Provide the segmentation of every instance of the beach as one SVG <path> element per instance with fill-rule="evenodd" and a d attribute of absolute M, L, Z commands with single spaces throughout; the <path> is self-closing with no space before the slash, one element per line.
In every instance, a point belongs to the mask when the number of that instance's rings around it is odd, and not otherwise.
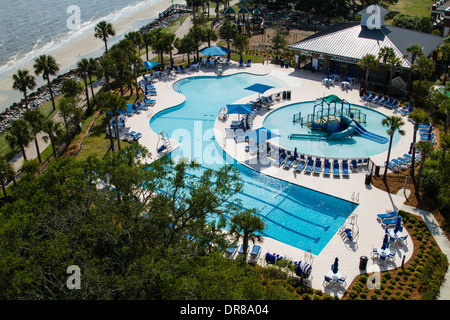
<path fill-rule="evenodd" d="M 94 37 L 94 28 L 90 32 L 61 48 L 57 50 L 50 50 L 47 54 L 51 54 L 56 60 L 60 67 L 59 75 L 64 74 L 74 68 L 80 59 L 100 56 L 104 50 L 104 42 L 100 39 Z M 148 6 L 139 11 L 126 16 L 117 21 L 112 23 L 116 32 L 116 36 L 109 38 L 108 42 L 110 46 L 122 39 L 127 32 L 139 30 L 139 26 L 149 23 L 158 17 L 159 13 L 163 11 L 173 4 L 186 4 L 185 0 L 164 0 Z M 8 108 L 14 103 L 18 103 L 23 97 L 23 93 L 12 89 L 13 82 L 12 75 L 18 70 L 14 70 L 4 79 L 0 80 L 0 114 Z M 37 85 L 35 90 L 46 83 L 41 76 L 37 76 L 36 81 Z M 34 75 L 33 61 L 20 69 L 27 69 Z"/>

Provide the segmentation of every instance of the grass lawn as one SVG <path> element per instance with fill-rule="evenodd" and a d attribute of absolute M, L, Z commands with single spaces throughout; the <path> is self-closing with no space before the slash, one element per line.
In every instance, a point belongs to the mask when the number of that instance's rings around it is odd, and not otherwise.
<path fill-rule="evenodd" d="M 431 0 L 398 0 L 397 4 L 389 6 L 388 8 L 391 12 L 395 12 L 421 16 L 426 17 L 430 17 L 431 13 L 431 8 L 435 1 Z"/>

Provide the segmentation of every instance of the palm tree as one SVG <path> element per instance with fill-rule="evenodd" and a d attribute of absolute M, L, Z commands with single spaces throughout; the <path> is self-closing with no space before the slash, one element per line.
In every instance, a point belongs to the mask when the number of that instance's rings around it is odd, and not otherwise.
<path fill-rule="evenodd" d="M 36 150 L 38 158 L 39 163 L 42 163 L 38 141 L 37 136 L 41 131 L 42 125 L 45 117 L 44 116 L 39 110 L 27 110 L 23 115 L 23 119 L 28 122 L 29 125 L 31 129 L 31 133 L 34 137 Z"/>
<path fill-rule="evenodd" d="M 212 29 L 210 28 L 206 28 L 204 32 L 205 32 L 205 38 L 208 43 L 208 47 L 211 46 L 211 41 L 217 41 L 218 37 L 216 32 Z"/>
<path fill-rule="evenodd" d="M 181 40 L 177 42 L 176 46 L 179 53 L 183 54 L 187 54 L 188 62 L 189 66 L 191 64 L 190 59 L 190 53 L 191 55 L 195 51 L 196 45 L 194 41 L 190 35 L 185 35 Z"/>
<path fill-rule="evenodd" d="M 89 79 L 91 91 L 91 93 L 93 100 L 95 100 L 92 77 L 98 70 L 99 69 L 97 60 L 93 58 L 89 58 L 87 65 L 87 74 Z"/>
<path fill-rule="evenodd" d="M 14 73 L 12 77 L 14 82 L 12 87 L 13 89 L 21 91 L 24 95 L 25 105 L 27 110 L 28 110 L 27 89 L 28 89 L 32 90 L 36 85 L 35 77 L 31 75 L 30 75 L 28 70 L 21 70 L 19 69 L 15 75 Z"/>
<path fill-rule="evenodd" d="M 394 55 L 394 56 L 391 57 L 388 62 L 389 62 L 390 80 L 389 78 L 388 92 L 390 93 L 392 82 L 393 76 L 395 73 L 396 68 L 401 68 L 402 66 L 402 62 L 403 62 L 401 58 Z"/>
<path fill-rule="evenodd" d="M 4 196 L 7 201 L 7 195 L 6 188 L 5 184 L 9 181 L 11 180 L 15 181 L 15 172 L 13 167 L 11 163 L 6 160 L 2 157 L 0 159 L 0 181 L 4 195 Z"/>
<path fill-rule="evenodd" d="M 97 100 L 97 102 L 96 106 L 100 112 L 105 111 L 106 113 L 106 119 L 108 128 L 108 132 L 111 133 L 112 131 L 111 126 L 110 115 L 108 111 L 110 110 L 110 102 L 111 98 L 110 98 L 112 93 L 108 92 L 102 92 L 98 95 Z M 113 140 L 112 134 L 109 134 L 110 141 L 110 145 L 113 146 L 114 141 Z"/>
<path fill-rule="evenodd" d="M 105 51 L 108 52 L 107 39 L 111 36 L 115 36 L 115 31 L 111 23 L 107 23 L 106 21 L 100 21 L 95 27 L 95 37 L 103 40 L 105 44 Z"/>
<path fill-rule="evenodd" d="M 388 127 L 387 133 L 389 134 L 390 138 L 388 153 L 383 177 L 383 181 L 386 181 L 388 165 L 390 158 L 390 156 L 392 144 L 394 133 L 398 131 L 399 134 L 404 135 L 405 135 L 405 131 L 400 128 L 405 124 L 402 118 L 398 116 L 391 116 L 385 118 L 381 121 L 382 125 Z"/>
<path fill-rule="evenodd" d="M 442 104 L 441 103 L 440 108 L 446 115 L 446 119 L 445 123 L 444 128 L 443 138 L 441 138 L 441 142 L 443 150 L 442 161 L 442 167 L 444 164 L 446 151 L 449 145 L 448 140 L 448 129 L 450 121 L 450 100 L 448 99 L 444 100 Z"/>
<path fill-rule="evenodd" d="M 41 138 L 47 143 L 49 139 L 50 141 L 52 146 L 53 152 L 55 158 L 59 156 L 58 155 L 56 148 L 56 139 L 63 134 L 63 128 L 62 130 L 61 125 L 59 122 L 55 122 L 50 119 L 43 123 L 42 130 L 46 135 Z"/>
<path fill-rule="evenodd" d="M 378 57 L 377 57 L 380 63 L 381 61 L 383 65 L 386 66 L 389 64 L 390 60 L 395 58 L 395 52 L 393 48 L 391 47 L 383 47 L 379 50 Z"/>
<path fill-rule="evenodd" d="M 22 152 L 23 158 L 26 162 L 27 159 L 25 151 L 25 147 L 32 141 L 33 137 L 29 129 L 28 123 L 23 119 L 19 119 L 12 122 L 11 126 L 6 129 L 6 134 L 5 139 L 8 143 L 11 149 L 14 149 L 19 146 Z"/>
<path fill-rule="evenodd" d="M 234 216 L 230 220 L 231 224 L 229 232 L 233 237 L 233 241 L 236 242 L 242 237 L 243 241 L 243 249 L 244 257 L 246 257 L 248 251 L 249 241 L 252 241 L 254 243 L 257 241 L 262 241 L 262 237 L 257 233 L 265 230 L 265 225 L 259 216 L 255 214 L 254 210 L 246 210 Z"/>
<path fill-rule="evenodd" d="M 220 26 L 219 33 L 221 38 L 226 40 L 227 42 L 227 48 L 230 50 L 230 40 L 235 38 L 236 34 L 238 33 L 237 26 L 228 20 L 226 20 L 221 27 Z M 228 59 L 230 59 L 230 52 L 228 54 Z"/>
<path fill-rule="evenodd" d="M 145 33 L 143 34 L 142 35 L 142 42 L 145 47 L 146 51 L 146 59 L 148 62 L 149 58 L 149 47 L 151 46 L 153 39 L 151 34 L 149 33 Z"/>
<path fill-rule="evenodd" d="M 362 60 L 358 62 L 358 64 L 361 68 L 365 70 L 365 74 L 364 89 L 368 90 L 367 89 L 367 84 L 370 72 L 371 69 L 375 69 L 378 65 L 378 61 L 375 55 L 370 54 L 366 54 L 362 59 Z"/>
<path fill-rule="evenodd" d="M 234 39 L 234 46 L 239 50 L 240 56 L 240 60 L 243 60 L 243 51 L 247 48 L 249 47 L 250 43 L 249 37 L 245 35 L 241 34 L 236 34 L 235 38 Z"/>
<path fill-rule="evenodd" d="M 113 118 L 114 116 L 117 124 L 119 123 L 118 119 L 119 111 L 124 111 L 127 109 L 127 105 L 126 100 L 122 97 L 117 95 L 110 92 L 105 92 L 101 94 L 100 101 L 100 105 L 99 107 L 107 112 L 108 127 L 110 135 L 111 142 L 112 144 L 112 131 L 110 125 L 109 116 L 108 112 L 111 111 Z M 119 152 L 121 149 L 119 133 L 118 128 L 118 124 L 115 127 L 115 134 L 118 146 Z"/>
<path fill-rule="evenodd" d="M 414 144 L 414 148 L 417 148 L 421 154 L 419 170 L 418 171 L 418 177 L 415 186 L 416 191 L 416 195 L 418 198 L 419 194 L 420 183 L 424 166 L 424 164 L 426 160 L 434 150 L 434 146 L 433 142 L 429 141 L 419 141 L 415 146 Z"/>
<path fill-rule="evenodd" d="M 83 86 L 76 80 L 72 78 L 69 78 L 62 81 L 60 89 L 61 93 L 66 97 L 75 97 L 79 95 L 83 90 Z"/>
<path fill-rule="evenodd" d="M 53 108 L 54 112 L 56 108 L 52 91 L 50 79 L 51 74 L 53 77 L 59 70 L 59 66 L 56 62 L 55 58 L 49 55 L 48 56 L 44 55 L 42 55 L 36 59 L 35 62 L 34 66 L 35 74 L 38 75 L 42 74 L 43 79 L 47 81 Z"/>
<path fill-rule="evenodd" d="M 414 124 L 413 142 L 413 146 L 416 144 L 416 137 L 420 122 L 421 123 L 425 123 L 429 121 L 430 119 L 428 113 L 420 109 L 415 108 L 408 116 L 408 118 L 411 119 Z M 411 176 L 414 182 L 415 179 L 415 160 L 416 148 L 413 147 L 412 151 L 411 173 Z"/>
<path fill-rule="evenodd" d="M 89 60 L 85 58 L 83 58 L 77 63 L 77 67 L 76 69 L 79 75 L 80 74 L 82 76 L 84 81 L 85 87 L 86 100 L 88 109 L 90 108 L 89 94 L 88 89 L 88 81 L 87 83 L 88 76 L 89 64 Z"/>
<path fill-rule="evenodd" d="M 115 67 L 114 63 L 109 54 L 107 54 L 102 56 L 99 60 L 99 67 L 97 71 L 97 75 L 105 78 L 106 86 L 106 90 L 109 91 L 110 89 L 110 80 L 115 71 Z"/>
<path fill-rule="evenodd" d="M 424 55 L 418 57 L 417 61 L 417 65 L 413 65 L 413 70 L 415 70 L 419 72 L 419 80 L 417 89 L 416 94 L 416 103 L 418 100 L 421 87 L 421 83 L 424 77 L 426 78 L 430 76 L 433 73 L 434 69 L 434 64 L 432 59 L 428 58 Z"/>
<path fill-rule="evenodd" d="M 407 47 L 406 46 L 406 50 L 410 55 L 411 53 L 411 69 L 408 76 L 408 89 L 411 90 L 412 86 L 411 80 L 412 74 L 413 66 L 416 60 L 416 58 L 424 54 L 423 51 L 423 47 L 417 44 L 412 44 Z"/>
<path fill-rule="evenodd" d="M 196 44 L 196 48 L 197 62 L 199 59 L 199 46 L 202 41 L 204 41 L 204 31 L 201 27 L 195 26 L 194 26 L 189 30 L 188 34 L 192 37 Z"/>
<path fill-rule="evenodd" d="M 445 60 L 445 69 L 443 83 L 445 85 L 448 72 L 448 67 L 450 59 L 450 43 L 446 42 L 444 42 L 439 46 L 438 51 L 440 58 L 440 59 L 443 63 Z"/>

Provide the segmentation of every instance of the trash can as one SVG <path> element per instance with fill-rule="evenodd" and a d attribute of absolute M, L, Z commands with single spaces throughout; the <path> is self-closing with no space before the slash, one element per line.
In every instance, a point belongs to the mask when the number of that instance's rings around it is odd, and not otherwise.
<path fill-rule="evenodd" d="M 360 259 L 359 269 L 361 270 L 365 270 L 367 266 L 368 259 L 367 256 L 361 256 Z"/>
<path fill-rule="evenodd" d="M 285 91 L 284 90 L 282 94 L 283 100 L 286 100 L 287 92 Z"/>
<path fill-rule="evenodd" d="M 290 100 L 291 98 L 291 91 L 287 91 L 287 100 Z"/>
<path fill-rule="evenodd" d="M 366 185 L 370 185 L 371 184 L 371 180 L 372 176 L 371 174 L 366 174 L 365 179 L 365 183 Z"/>

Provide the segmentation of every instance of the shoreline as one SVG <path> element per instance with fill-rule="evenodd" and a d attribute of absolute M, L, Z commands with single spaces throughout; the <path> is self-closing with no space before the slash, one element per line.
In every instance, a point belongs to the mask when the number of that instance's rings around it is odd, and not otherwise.
<path fill-rule="evenodd" d="M 104 44 L 102 40 L 94 37 L 94 29 L 92 31 L 58 50 L 49 52 L 56 60 L 60 67 L 59 74 L 51 80 L 55 97 L 57 96 L 60 83 L 66 78 L 77 77 L 74 70 L 77 62 L 82 58 L 87 57 L 98 58 L 103 54 Z M 136 31 L 145 32 L 157 27 L 165 27 L 173 20 L 179 17 L 179 13 L 174 13 L 159 20 L 159 14 L 170 7 L 171 3 L 168 5 L 167 1 L 163 0 L 149 6 L 141 11 L 133 13 L 113 23 L 116 32 L 116 36 L 109 38 L 111 45 L 123 39 L 125 34 L 134 29 L 133 25 L 142 24 L 145 19 L 151 21 L 136 29 Z M 13 80 L 12 75 L 18 70 L 14 70 L 7 78 L 0 80 L 0 133 L 14 120 L 19 119 L 25 110 L 23 97 L 23 93 L 12 89 Z M 41 76 L 36 76 L 37 88 L 28 94 L 30 109 L 35 109 L 44 103 L 50 100 L 47 88 L 47 83 L 43 80 Z M 34 76 L 33 67 L 34 61 L 19 69 L 24 69 L 29 70 Z M 174 0 L 172 4 L 184 4 L 185 0 Z"/>

